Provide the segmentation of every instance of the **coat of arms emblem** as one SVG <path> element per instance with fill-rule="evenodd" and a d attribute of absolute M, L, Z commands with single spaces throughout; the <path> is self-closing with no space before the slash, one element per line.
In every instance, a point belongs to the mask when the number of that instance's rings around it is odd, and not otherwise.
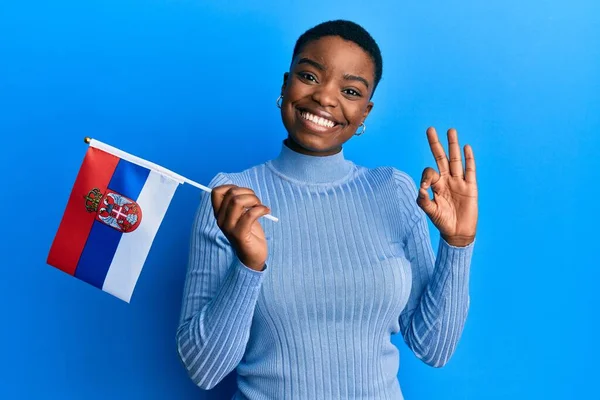
<path fill-rule="evenodd" d="M 92 213 L 96 213 L 96 219 L 101 222 L 119 231 L 126 233 L 134 231 L 139 226 L 142 216 L 142 211 L 139 205 L 134 201 L 122 195 L 111 190 L 107 190 L 104 194 L 97 188 L 93 188 L 85 197 L 85 206 L 88 212 Z"/>

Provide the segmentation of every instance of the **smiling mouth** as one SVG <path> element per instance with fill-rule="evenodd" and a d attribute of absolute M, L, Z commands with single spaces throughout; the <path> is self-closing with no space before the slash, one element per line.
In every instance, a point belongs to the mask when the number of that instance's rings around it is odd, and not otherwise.
<path fill-rule="evenodd" d="M 332 120 L 315 115 L 305 110 L 298 109 L 299 115 L 303 120 L 308 121 L 317 126 L 323 128 L 330 129 L 335 127 L 340 124 Z"/>

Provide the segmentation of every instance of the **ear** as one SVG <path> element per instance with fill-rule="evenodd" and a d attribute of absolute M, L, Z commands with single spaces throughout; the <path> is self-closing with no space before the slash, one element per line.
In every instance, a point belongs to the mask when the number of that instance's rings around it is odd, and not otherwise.
<path fill-rule="evenodd" d="M 372 109 L 374 105 L 374 104 L 371 100 L 367 105 L 363 114 L 362 121 L 364 122 L 368 116 Z"/>
<path fill-rule="evenodd" d="M 289 76 L 289 72 L 285 72 L 283 76 L 283 81 L 281 90 L 283 95 L 283 92 L 285 89 L 287 85 L 287 83 Z"/>

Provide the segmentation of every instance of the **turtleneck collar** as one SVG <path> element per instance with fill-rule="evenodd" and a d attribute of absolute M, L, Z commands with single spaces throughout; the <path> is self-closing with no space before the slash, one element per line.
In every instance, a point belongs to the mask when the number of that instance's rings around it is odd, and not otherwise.
<path fill-rule="evenodd" d="M 268 163 L 274 170 L 284 176 L 296 181 L 304 183 L 331 183 L 343 179 L 349 175 L 353 169 L 354 164 L 350 161 L 344 158 L 343 148 L 340 152 L 327 156 L 315 156 L 302 154 L 295 151 L 290 148 L 282 141 L 279 155 Z"/>

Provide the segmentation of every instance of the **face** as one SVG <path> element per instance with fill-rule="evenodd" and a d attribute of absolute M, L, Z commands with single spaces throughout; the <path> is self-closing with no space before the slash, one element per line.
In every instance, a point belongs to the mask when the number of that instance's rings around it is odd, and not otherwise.
<path fill-rule="evenodd" d="M 374 64 L 368 53 L 354 43 L 335 36 L 328 36 L 308 43 L 294 59 L 289 73 L 285 74 L 282 89 L 283 97 L 281 107 L 282 120 L 288 133 L 287 145 L 300 153 L 311 155 L 322 156 L 334 154 L 340 151 L 343 144 L 350 139 L 365 120 L 374 105 L 370 100 L 374 85 Z"/>

